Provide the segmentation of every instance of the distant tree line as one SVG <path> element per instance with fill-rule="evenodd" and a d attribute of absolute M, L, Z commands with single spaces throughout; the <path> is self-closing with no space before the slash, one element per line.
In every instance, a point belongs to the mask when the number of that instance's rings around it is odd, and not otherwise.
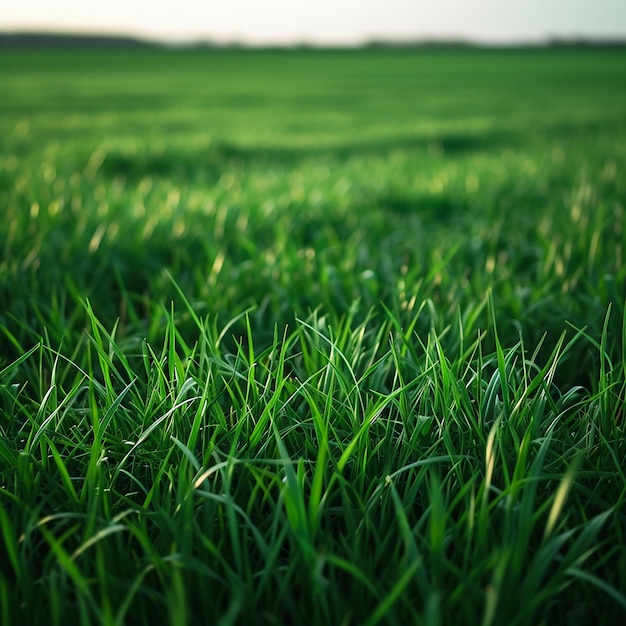
<path fill-rule="evenodd" d="M 98 34 L 87 34 L 40 32 L 0 32 L 0 48 L 28 48 L 32 49 L 43 48 L 77 48 L 81 49 L 114 48 L 126 49 L 131 48 L 155 48 L 174 47 L 197 48 L 281 48 L 274 44 L 267 46 L 255 46 L 236 41 L 224 44 L 207 40 L 175 44 L 129 36 Z M 530 47 L 556 47 L 560 48 L 571 47 L 626 47 L 626 38 L 598 39 L 581 37 L 567 38 L 555 38 L 547 39 L 539 44 L 522 42 L 500 45 L 462 39 L 372 40 L 355 47 L 367 49 L 451 48 L 510 47 L 517 48 Z M 287 46 L 296 49 L 306 48 L 315 49 L 319 47 L 326 48 L 330 46 L 318 46 L 314 44 L 304 43 Z"/>

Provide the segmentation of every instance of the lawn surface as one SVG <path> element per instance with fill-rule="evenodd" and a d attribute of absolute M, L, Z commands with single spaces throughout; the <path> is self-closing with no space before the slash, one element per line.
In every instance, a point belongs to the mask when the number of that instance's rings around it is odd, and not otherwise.
<path fill-rule="evenodd" d="M 626 48 L 444 49 L 332 51 L 166 50 L 0 50 L 0 624 L 452 624 L 509 625 L 617 623 L 626 615 L 626 439 L 626 261 Z"/>

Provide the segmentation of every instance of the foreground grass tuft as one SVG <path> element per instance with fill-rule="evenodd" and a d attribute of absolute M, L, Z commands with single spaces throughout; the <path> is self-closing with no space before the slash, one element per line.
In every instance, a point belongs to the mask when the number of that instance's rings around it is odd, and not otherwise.
<path fill-rule="evenodd" d="M 581 332 L 564 335 L 545 362 L 523 344 L 501 348 L 495 326 L 484 331 L 459 324 L 458 333 L 474 337 L 457 353 L 447 353 L 434 329 L 421 338 L 389 314 L 357 323 L 349 315 L 333 327 L 318 313 L 275 336 L 269 347 L 257 351 L 247 315 L 242 320 L 249 333 L 225 349 L 226 332 L 188 304 L 187 312 L 160 311 L 165 334 L 162 343 L 118 341 L 85 305 L 87 326 L 81 345 L 71 353 L 42 341 L 0 372 L 1 403 L 14 419 L 3 424 L 1 525 L 5 554 L 0 581 L 5 623 L 143 623 L 168 615 L 170 623 L 257 622 L 434 623 L 529 624 L 592 618 L 592 608 L 601 604 L 606 624 L 626 609 L 623 532 L 626 491 L 623 420 L 624 368 L 601 356 L 603 374 L 594 393 L 579 387 L 562 392 L 553 382 L 560 363 L 579 342 L 604 350 Z M 181 336 L 178 325 L 188 314 L 197 329 L 192 343 Z M 490 333 L 498 346 L 494 353 L 483 350 Z M 427 302 L 418 315 L 429 318 Z"/>

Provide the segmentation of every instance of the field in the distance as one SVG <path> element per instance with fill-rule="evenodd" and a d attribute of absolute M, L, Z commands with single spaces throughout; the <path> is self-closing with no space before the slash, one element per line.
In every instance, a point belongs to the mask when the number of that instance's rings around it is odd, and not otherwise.
<path fill-rule="evenodd" d="M 334 51 L 158 50 L 0 50 L 0 624 L 454 624 L 509 625 L 615 623 L 626 614 L 625 348 L 626 49 L 588 47 L 523 50 L 439 49 Z"/>

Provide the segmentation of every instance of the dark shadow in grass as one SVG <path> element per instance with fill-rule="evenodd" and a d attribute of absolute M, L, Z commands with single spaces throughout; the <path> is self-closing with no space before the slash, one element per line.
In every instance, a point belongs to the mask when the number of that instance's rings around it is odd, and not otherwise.
<path fill-rule="evenodd" d="M 417 216 L 426 221 L 442 223 L 449 221 L 453 216 L 464 209 L 462 203 L 447 195 L 425 195 L 411 196 L 400 194 L 381 195 L 377 200 L 377 207 L 384 212 L 398 217 Z"/>
<path fill-rule="evenodd" d="M 179 180 L 201 179 L 210 181 L 217 180 L 222 173 L 235 167 L 292 167 L 303 161 L 320 158 L 342 161 L 364 156 L 384 158 L 393 152 L 400 151 L 420 152 L 433 157 L 454 157 L 482 151 L 490 151 L 517 146 L 519 141 L 517 135 L 494 132 L 485 133 L 456 133 L 443 135 L 399 137 L 384 140 L 306 148 L 278 146 L 245 147 L 232 143 L 216 143 L 204 149 L 172 149 L 157 153 L 136 153 L 120 151 L 112 151 L 107 153 L 99 169 L 100 173 L 109 177 L 122 176 L 131 181 L 147 177 L 158 177 Z"/>
<path fill-rule="evenodd" d="M 122 177 L 131 182 L 135 182 L 147 177 L 165 178 L 176 180 L 188 180 L 199 177 L 208 181 L 217 180 L 224 169 L 224 165 L 215 160 L 212 155 L 195 155 L 184 152 L 172 152 L 165 154 L 136 154 L 121 152 L 108 152 L 99 169 L 100 173 L 113 178 Z"/>

